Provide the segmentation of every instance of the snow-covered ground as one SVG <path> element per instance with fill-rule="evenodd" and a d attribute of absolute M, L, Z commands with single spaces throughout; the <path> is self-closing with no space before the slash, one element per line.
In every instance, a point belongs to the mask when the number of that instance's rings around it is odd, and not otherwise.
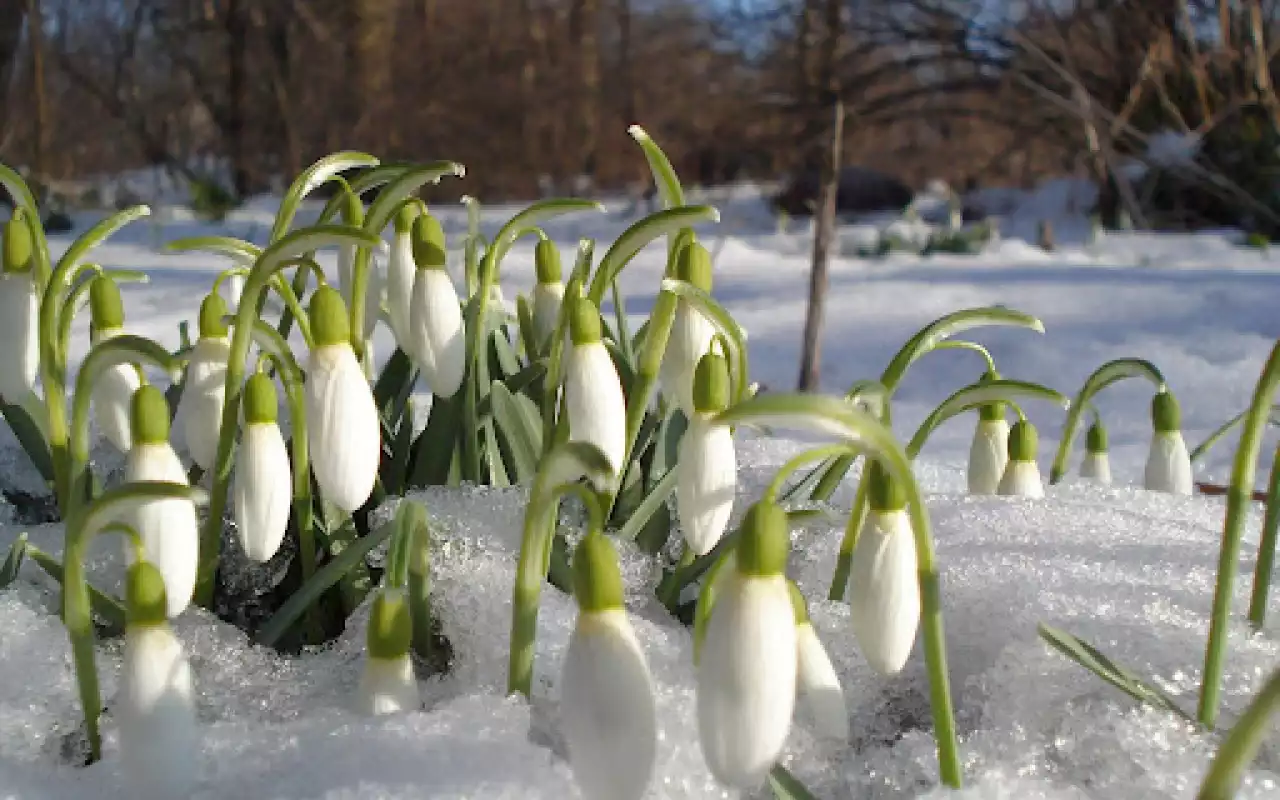
<path fill-rule="evenodd" d="M 938 542 L 951 666 L 969 799 L 1192 798 L 1217 741 L 1159 712 L 1142 709 L 1040 643 L 1036 623 L 1065 627 L 1158 683 L 1190 710 L 1195 706 L 1224 505 L 1219 498 L 1178 498 L 1136 490 L 1150 434 L 1149 387 L 1135 382 L 1108 389 L 1097 403 L 1110 430 L 1116 488 L 1060 485 L 1042 501 L 966 497 L 963 472 L 974 419 L 957 419 L 937 431 L 918 464 Z M 522 507 L 521 491 L 457 489 L 422 494 L 438 530 L 436 604 L 456 657 L 451 675 L 425 685 L 426 712 L 370 721 L 342 708 L 358 677 L 363 631 L 361 615 L 334 647 L 289 659 L 252 646 L 235 630 L 192 609 L 175 625 L 193 660 L 206 736 L 200 798 L 554 798 L 576 796 L 556 723 L 556 677 L 572 623 L 572 602 L 550 589 L 543 597 L 533 706 L 503 698 L 511 590 Z M 1180 400 L 1190 445 L 1244 407 L 1279 328 L 1280 262 L 1265 251 L 1241 249 L 1232 235 L 1113 234 L 1090 246 L 1070 193 L 1051 188 L 1011 203 L 1002 241 L 980 256 L 840 258 L 832 263 L 823 348 L 823 386 L 841 392 L 857 378 L 876 377 L 907 336 L 934 318 L 965 307 L 1004 304 L 1043 318 L 1047 334 L 979 329 L 970 337 L 990 347 L 1003 376 L 1041 382 L 1072 395 L 1092 369 L 1112 358 L 1137 355 L 1157 363 Z M 814 621 L 842 676 L 851 724 L 852 746 L 839 748 L 815 738 L 806 710 L 799 711 L 785 762 L 820 798 L 951 797 L 937 787 L 921 649 L 895 679 L 876 678 L 854 646 L 846 608 L 824 600 L 844 520 L 834 519 L 795 530 L 791 571 L 811 601 Z M 131 797 L 118 775 L 111 702 L 120 658 L 117 645 L 104 644 L 99 661 L 107 707 L 105 761 L 84 771 L 60 764 L 60 750 L 79 720 L 67 645 L 47 584 L 30 564 L 15 587 L 0 593 L 0 798 Z M 714 293 L 748 331 L 752 377 L 775 391 L 794 386 L 807 290 L 809 236 L 803 231 L 778 234 L 757 193 L 739 186 L 706 199 L 722 208 L 723 222 L 703 235 L 717 257 Z M 173 208 L 125 230 L 93 256 L 107 266 L 145 269 L 151 283 L 123 287 L 129 327 L 172 346 L 222 263 L 212 257 L 157 252 L 158 243 L 196 233 L 223 232 L 263 242 L 275 207 L 265 199 L 210 227 Z M 650 600 L 655 571 L 636 553 L 623 551 L 637 629 L 659 685 L 659 757 L 653 798 L 730 797 L 709 778 L 697 744 L 690 636 Z M 900 389 L 893 422 L 904 438 L 940 399 L 980 376 L 982 365 L 974 355 L 947 350 L 918 363 Z M 1224 688 L 1226 726 L 1280 661 L 1275 625 L 1255 637 L 1235 620 Z M 801 445 L 742 436 L 739 511 L 755 499 L 775 468 Z M 579 236 L 609 242 L 632 221 L 613 203 L 609 215 L 575 215 L 547 226 L 569 264 Z M 640 254 L 621 279 L 627 311 L 637 325 L 650 308 L 663 265 L 656 246 Z M 1280 797 L 1280 750 L 1273 739 L 1263 750 L 1241 797 Z M 522 239 L 505 263 L 501 281 L 508 300 L 533 284 L 532 243 Z M 1041 435 L 1040 465 L 1046 474 L 1063 416 L 1057 408 L 1026 406 Z M 0 436 L 5 481 L 28 486 L 33 479 L 4 431 Z M 1234 436 L 1209 453 L 1197 478 L 1226 481 Z M 121 570 L 112 548 L 103 547 L 90 573 L 101 586 L 115 586 Z M 1027 243 L 1043 217 L 1053 218 L 1060 249 L 1050 255 Z M 457 244 L 466 225 L 461 207 L 434 208 Z M 60 527 L 26 529 L 34 543 L 58 553 Z M 483 225 L 490 235 L 515 209 L 485 208 Z M 79 322 L 71 358 L 84 356 L 86 322 Z M 380 329 L 374 345 L 383 358 L 392 351 L 390 334 Z M 848 485 L 835 497 L 835 513 L 848 513 Z M 0 549 L 22 530 L 0 526 Z M 1257 512 L 1246 541 L 1256 541 Z"/>

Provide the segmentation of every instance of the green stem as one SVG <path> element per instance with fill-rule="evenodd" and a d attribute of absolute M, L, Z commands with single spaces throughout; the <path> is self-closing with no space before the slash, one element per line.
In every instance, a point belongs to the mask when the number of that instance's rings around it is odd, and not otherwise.
<path fill-rule="evenodd" d="M 787 460 L 777 472 L 767 487 L 762 499 L 774 503 L 778 502 L 777 498 L 787 479 L 801 468 L 814 461 L 822 461 L 835 455 L 847 453 L 848 449 L 846 445 L 828 445 L 807 450 Z"/>
<path fill-rule="evenodd" d="M 1231 481 L 1227 493 L 1227 504 L 1199 702 L 1198 719 L 1207 727 L 1213 728 L 1217 717 L 1220 687 L 1224 670 L 1230 610 L 1242 534 L 1249 510 L 1255 478 L 1257 459 L 1270 410 L 1271 399 L 1280 380 L 1280 342 L 1273 349 L 1258 381 L 1244 424 L 1234 461 Z"/>
<path fill-rule="evenodd" d="M 68 446 L 67 402 L 65 384 L 65 356 L 60 345 L 59 333 L 63 296 L 68 291 L 75 264 L 65 259 L 58 263 L 51 273 L 41 299 L 39 314 L 40 334 L 40 368 L 45 400 L 49 447 L 54 472 L 55 494 L 61 515 L 65 520 L 72 511 Z"/>
<path fill-rule="evenodd" d="M 1197 795 L 1197 800 L 1231 800 L 1236 797 L 1244 774 L 1271 728 L 1270 719 L 1280 708 L 1280 671 L 1275 671 L 1268 679 L 1261 690 L 1250 703 L 1241 718 L 1231 730 L 1213 760 Z"/>
<path fill-rule="evenodd" d="M 851 512 L 839 549 L 836 566 L 828 595 L 829 600 L 842 603 L 846 596 L 849 577 L 851 572 L 852 560 L 857 541 L 867 516 L 869 484 L 865 478 L 860 480 Z"/>
<path fill-rule="evenodd" d="M 1261 531 L 1248 616 L 1249 620 L 1256 630 L 1262 628 L 1265 620 L 1268 595 L 1275 560 L 1277 532 L 1280 527 L 1280 446 L 1276 446 L 1269 478 L 1266 508 Z"/>
<path fill-rule="evenodd" d="M 685 544 L 682 554 L 670 578 L 661 589 L 659 593 L 659 601 L 670 611 L 674 612 L 678 604 L 681 587 L 684 583 L 683 575 L 695 560 L 695 553 Z"/>

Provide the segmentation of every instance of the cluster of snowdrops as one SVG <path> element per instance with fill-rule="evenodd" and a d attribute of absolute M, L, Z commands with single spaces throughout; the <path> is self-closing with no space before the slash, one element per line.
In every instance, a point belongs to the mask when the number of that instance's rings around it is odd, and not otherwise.
<path fill-rule="evenodd" d="M 558 248 L 537 226 L 547 218 L 597 209 L 584 200 L 535 203 L 486 241 L 474 220 L 465 242 L 463 291 L 450 273 L 446 232 L 415 193 L 424 185 L 463 172 L 457 164 L 383 165 L 367 154 L 339 153 L 317 162 L 291 185 L 266 247 L 219 236 L 173 242 L 170 249 L 215 252 L 233 261 L 200 304 L 197 339 L 175 352 L 128 331 L 119 284 L 142 276 L 90 263 L 90 249 L 147 210 L 134 208 L 100 222 L 52 263 L 32 195 L 15 172 L 0 169 L 17 211 L 4 227 L 0 306 L 0 398 L 9 424 L 50 481 L 67 530 L 60 576 L 90 764 L 102 755 L 94 619 L 124 610 L 124 663 L 114 711 L 126 773 L 144 790 L 177 797 L 192 788 L 200 749 L 193 673 L 167 623 L 194 603 L 208 607 L 215 585 L 228 499 L 235 535 L 248 558 L 267 562 L 293 535 L 303 580 L 283 623 L 310 624 L 314 598 L 384 541 L 387 565 L 369 595 L 366 661 L 353 704 L 362 713 L 378 715 L 421 709 L 413 655 L 429 638 L 429 516 L 422 506 L 402 501 L 392 521 L 338 549 L 332 533 L 424 475 L 427 482 L 526 483 L 530 489 L 513 598 L 509 688 L 530 695 L 538 599 L 548 581 L 573 595 L 580 609 L 558 682 L 564 732 L 574 775 L 586 798 L 640 798 L 652 782 L 659 723 L 644 649 L 628 622 L 613 536 L 643 536 L 669 504 L 679 524 L 659 535 L 654 558 L 666 559 L 659 597 L 679 616 L 682 591 L 692 587 L 699 735 L 707 767 L 723 785 L 751 791 L 767 782 L 794 798 L 805 791 L 779 764 L 798 696 L 809 701 L 819 734 L 844 741 L 849 724 L 839 678 L 807 617 L 805 598 L 786 576 L 791 524 L 808 501 L 826 500 L 860 457 L 866 459 L 829 596 L 849 603 L 853 633 L 868 663 L 886 676 L 901 672 L 922 632 L 941 781 L 958 788 L 961 775 L 929 518 L 910 466 L 933 429 L 959 414 L 978 412 L 967 477 L 972 493 L 1041 498 L 1036 431 L 1018 403 L 1044 400 L 1070 409 L 1052 480 L 1059 480 L 1091 395 L 1123 377 L 1146 376 L 1155 386 L 1146 488 L 1190 494 L 1191 460 L 1182 438 L 1177 403 L 1153 364 L 1129 358 L 1102 366 L 1072 402 L 1051 388 L 1000 377 L 988 351 L 955 335 L 985 324 L 1044 331 L 1032 316 L 1001 307 L 965 310 L 932 322 L 906 343 L 878 380 L 858 382 L 844 397 L 758 393 L 748 379 L 745 334 L 712 296 L 712 259 L 692 229 L 717 218 L 714 208 L 685 205 L 679 182 L 660 148 L 634 128 L 667 207 L 629 227 L 598 261 L 586 240 L 566 281 Z M 890 430 L 891 396 L 910 365 L 944 348 L 978 352 L 988 365 L 980 379 L 944 400 L 905 445 Z M 786 463 L 762 496 L 734 517 L 737 488 L 734 429 L 814 429 L 831 439 Z M 616 277 L 636 253 L 652 243 L 667 247 L 667 270 L 647 323 L 628 333 Z M 88 585 L 83 564 L 88 541 L 102 533 L 122 534 L 128 566 L 123 603 Z M 517 238 L 534 235 L 537 286 L 509 313 L 498 290 L 500 263 Z M 105 488 L 89 459 L 91 423 L 126 457 L 123 479 Z M 67 350 L 73 318 L 87 302 L 93 344 L 68 392 Z M 1094 413 L 1081 475 L 1110 482 L 1105 428 Z M 314 226 L 293 226 L 304 196 L 327 182 L 337 189 Z M 398 351 L 377 375 L 369 336 L 380 321 L 393 333 Z M 426 431 L 413 431 L 410 391 L 419 379 L 434 397 Z M 578 505 L 586 521 L 569 554 L 563 530 L 562 502 Z M 330 286 L 314 255 L 336 247 L 339 286 Z M 170 443 L 181 437 L 193 471 Z M 612 292 L 613 323 L 599 309 Z M 290 425 L 280 428 L 281 388 Z"/>

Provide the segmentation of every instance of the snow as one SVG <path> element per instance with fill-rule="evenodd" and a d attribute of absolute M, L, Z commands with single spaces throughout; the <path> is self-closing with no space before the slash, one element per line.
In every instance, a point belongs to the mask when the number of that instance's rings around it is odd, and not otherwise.
<path fill-rule="evenodd" d="M 1192 798 L 1219 740 L 1161 712 L 1143 709 L 1043 644 L 1035 633 L 1039 622 L 1071 631 L 1166 690 L 1188 711 L 1195 707 L 1224 507 L 1221 497 L 1180 498 L 1137 490 L 1150 434 L 1149 387 L 1134 381 L 1109 388 L 1097 402 L 1110 431 L 1115 488 L 1067 482 L 1040 501 L 966 496 L 963 472 L 974 418 L 953 420 L 934 434 L 917 465 L 937 540 L 950 664 L 967 788 L 957 795 L 938 787 L 921 647 L 901 675 L 887 680 L 874 674 L 855 648 L 845 606 L 825 600 L 852 492 L 847 480 L 829 511 L 795 530 L 790 571 L 810 600 L 812 620 L 841 677 L 851 722 L 852 745 L 840 749 L 817 737 L 801 704 L 783 763 L 819 797 L 1056 800 Z M 543 589 L 532 704 L 504 698 L 512 587 L 525 492 L 463 487 L 416 494 L 432 516 L 434 605 L 454 652 L 451 672 L 423 683 L 424 712 L 369 720 L 345 708 L 359 676 L 366 610 L 358 611 L 337 643 L 291 658 L 254 645 L 236 630 L 193 608 L 174 624 L 196 672 L 204 747 L 197 798 L 553 798 L 577 796 L 557 723 L 558 673 L 573 622 L 574 604 L 551 587 Z M 1072 395 L 1091 370 L 1112 357 L 1139 356 L 1158 364 L 1182 404 L 1185 436 L 1192 446 L 1248 402 L 1263 361 L 1280 332 L 1274 311 L 1280 272 L 1268 251 L 1239 249 L 1234 231 L 1190 235 L 1113 233 L 1090 245 L 1079 185 L 1061 181 L 1029 195 L 984 198 L 1001 218 L 1002 241 L 979 256 L 837 258 L 832 265 L 824 336 L 824 388 L 842 392 L 854 379 L 877 376 L 905 338 L 931 319 L 961 308 L 1000 303 L 1041 316 L 1047 331 L 974 330 L 1006 377 L 1039 381 Z M 57 592 L 30 561 L 15 585 L 0 593 L 0 799 L 132 798 L 120 774 L 112 702 L 119 665 L 119 642 L 102 643 L 98 658 L 104 701 L 105 759 L 87 770 L 67 766 L 80 718 L 66 637 L 56 617 Z M 738 186 L 702 197 L 721 208 L 725 223 L 702 233 L 717 256 L 715 295 L 749 331 L 752 378 L 777 391 L 794 386 L 807 289 L 808 233 L 778 233 L 758 194 Z M 194 318 L 200 296 L 225 263 L 209 256 L 157 253 L 155 243 L 197 233 L 224 232 L 263 241 L 273 207 L 263 200 L 233 213 L 218 227 L 194 221 L 179 207 L 127 229 L 94 254 L 105 266 L 145 269 L 151 283 L 123 286 L 128 328 L 176 348 L 179 322 Z M 697 742 L 691 636 L 652 599 L 658 565 L 622 543 L 628 605 L 657 683 L 659 742 L 653 798 L 728 798 L 705 769 Z M 1280 661 L 1275 624 L 1253 637 L 1241 620 L 1254 548 L 1245 545 L 1224 682 L 1224 730 Z M 982 374 L 974 355 L 951 351 L 930 355 L 910 371 L 895 402 L 894 427 L 904 439 L 940 399 Z M 740 434 L 738 516 L 802 443 Z M 634 220 L 611 202 L 608 215 L 567 217 L 546 226 L 569 264 L 579 236 L 609 242 Z M 643 251 L 620 281 L 633 331 L 650 308 L 663 265 L 658 247 Z M 1241 798 L 1280 797 L 1280 741 L 1267 741 L 1242 788 Z M 0 486 L 38 491 L 39 483 L 5 430 L 0 432 Z M 123 574 L 118 541 L 108 538 L 93 547 L 88 571 L 94 584 L 114 592 Z M 509 300 L 533 285 L 532 244 L 522 238 L 505 263 L 501 282 Z M 20 526 L 0 507 L 0 550 L 22 532 L 49 553 L 61 553 L 61 526 Z M 1064 415 L 1046 405 L 1026 405 L 1041 434 L 1040 468 L 1046 475 Z M 1235 435 L 1209 452 L 1196 478 L 1226 482 Z M 460 245 L 467 218 L 462 207 L 437 206 L 453 247 Z M 1060 249 L 1048 254 L 1033 246 L 1037 221 L 1052 218 Z M 486 206 L 482 224 L 490 236 L 515 209 Z M 71 359 L 78 363 L 87 349 L 86 322 L 77 321 Z M 390 335 L 380 327 L 374 345 L 383 359 L 392 352 Z M 1266 438 L 1258 485 L 1264 485 L 1273 434 Z M 1255 541 L 1261 513 L 1253 509 L 1246 540 Z M 115 464 L 100 446 L 94 460 Z M 320 255 L 332 275 L 333 254 Z M 69 242 L 56 237 L 55 257 Z"/>

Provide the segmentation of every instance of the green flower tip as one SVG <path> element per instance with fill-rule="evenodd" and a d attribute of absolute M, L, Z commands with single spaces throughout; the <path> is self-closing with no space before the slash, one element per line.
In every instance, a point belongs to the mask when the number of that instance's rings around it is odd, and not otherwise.
<path fill-rule="evenodd" d="M 247 381 L 243 397 L 243 405 L 245 424 L 274 424 L 277 420 L 277 412 L 278 404 L 276 390 L 272 379 L 262 372 L 255 372 Z"/>
<path fill-rule="evenodd" d="M 1029 421 L 1022 419 L 1017 422 L 1011 427 L 1008 442 L 1008 453 L 1010 460 L 1029 462 L 1036 460 L 1038 441 L 1038 434 L 1035 428 Z"/>
<path fill-rule="evenodd" d="M 692 240 L 688 245 L 680 250 L 676 264 L 675 277 L 688 283 L 705 292 L 710 292 L 712 284 L 712 270 L 710 254 L 702 244 Z"/>
<path fill-rule="evenodd" d="M 1109 441 L 1107 431 L 1100 420 L 1096 420 L 1088 430 L 1086 436 L 1086 443 L 1087 451 L 1091 453 L 1107 453 Z"/>
<path fill-rule="evenodd" d="M 383 589 L 376 592 L 371 608 L 366 637 L 367 657 L 383 660 L 395 660 L 403 657 L 408 653 L 412 637 L 412 627 L 410 609 L 403 589 Z"/>
<path fill-rule="evenodd" d="M 1179 432 L 1181 428 L 1181 416 L 1178 402 L 1172 393 L 1166 390 L 1155 394 L 1152 400 L 1152 419 L 1154 430 L 1158 432 Z"/>
<path fill-rule="evenodd" d="M 25 272 L 31 269 L 33 262 L 33 245 L 31 235 L 26 220 L 26 211 L 19 207 L 5 224 L 3 235 L 3 269 L 5 273 Z"/>
<path fill-rule="evenodd" d="M 344 191 L 344 201 L 341 207 L 341 216 L 344 223 L 348 225 L 358 227 L 364 224 L 364 208 L 363 204 L 359 198 L 354 192 L 348 191 Z"/>
<path fill-rule="evenodd" d="M 982 406 L 979 411 L 981 421 L 1000 421 L 1005 419 L 1005 403 L 998 401 Z M 998 371 L 992 369 L 986 371 L 979 382 L 986 383 L 997 380 L 1000 380 L 1001 376 Z"/>
<path fill-rule="evenodd" d="M 540 239 L 535 246 L 535 267 L 537 282 L 541 284 L 557 284 L 562 282 L 562 269 L 559 249 L 554 242 L 548 239 Z"/>
<path fill-rule="evenodd" d="M 788 580 L 788 582 L 795 620 L 797 626 L 803 625 L 809 623 L 809 616 L 807 608 L 807 603 L 803 595 L 794 581 Z"/>
<path fill-rule="evenodd" d="M 215 291 L 207 295 L 201 303 L 199 314 L 199 339 L 218 338 L 226 338 L 228 331 L 228 327 L 225 318 L 228 313 L 226 302 L 219 293 Z"/>
<path fill-rule="evenodd" d="M 162 575 L 157 567 L 145 560 L 139 560 L 128 569 L 125 589 L 126 611 L 126 622 L 129 627 L 144 626 L 157 626 L 166 624 L 167 616 L 167 604 L 165 584 Z"/>
<path fill-rule="evenodd" d="M 582 612 L 588 613 L 623 609 L 623 586 L 618 564 L 617 554 L 611 542 L 599 531 L 591 531 L 579 544 L 575 550 L 572 562 L 574 595 Z"/>
<path fill-rule="evenodd" d="M 579 295 L 572 304 L 570 316 L 570 331 L 573 343 L 577 345 L 586 345 L 600 342 L 602 337 L 598 308 L 586 297 Z"/>
<path fill-rule="evenodd" d="M 395 231 L 397 235 L 409 235 L 412 231 L 415 220 L 420 216 L 420 210 L 416 202 L 408 202 L 401 206 L 401 207 L 394 220 Z"/>
<path fill-rule="evenodd" d="M 737 569 L 741 575 L 764 577 L 783 574 L 790 549 L 789 526 L 786 512 L 776 503 L 762 498 L 748 509 L 741 524 L 741 535 L 736 550 Z"/>
<path fill-rule="evenodd" d="M 893 478 L 881 462 L 877 460 L 872 460 L 867 468 L 867 474 L 870 508 L 875 512 L 884 513 L 904 510 L 906 504 L 906 494 L 900 483 Z"/>
<path fill-rule="evenodd" d="M 410 542 L 409 572 L 422 578 L 430 574 L 430 532 L 429 527 L 424 520 L 418 520 L 414 525 Z"/>
<path fill-rule="evenodd" d="M 439 220 L 430 214 L 425 214 L 418 217 L 413 224 L 412 246 L 415 263 L 419 269 L 436 268 L 444 269 L 446 262 L 446 238 Z"/>
<path fill-rule="evenodd" d="M 308 309 L 314 339 L 316 346 L 328 346 L 349 343 L 350 335 L 350 326 L 347 309 L 339 291 L 331 286 L 321 286 L 316 289 L 312 296 Z"/>
<path fill-rule="evenodd" d="M 160 444 L 168 441 L 170 430 L 169 408 L 163 392 L 152 384 L 144 384 L 135 391 L 131 400 L 131 422 L 134 444 Z"/>
<path fill-rule="evenodd" d="M 693 388 L 693 402 L 696 411 L 703 413 L 719 413 L 728 407 L 730 394 L 728 361 L 723 355 L 708 352 L 700 358 L 695 369 Z"/>
<path fill-rule="evenodd" d="M 90 308 L 92 324 L 96 329 L 103 331 L 122 328 L 124 323 L 124 311 L 119 287 L 111 277 L 100 275 L 92 279 L 90 286 Z"/>

